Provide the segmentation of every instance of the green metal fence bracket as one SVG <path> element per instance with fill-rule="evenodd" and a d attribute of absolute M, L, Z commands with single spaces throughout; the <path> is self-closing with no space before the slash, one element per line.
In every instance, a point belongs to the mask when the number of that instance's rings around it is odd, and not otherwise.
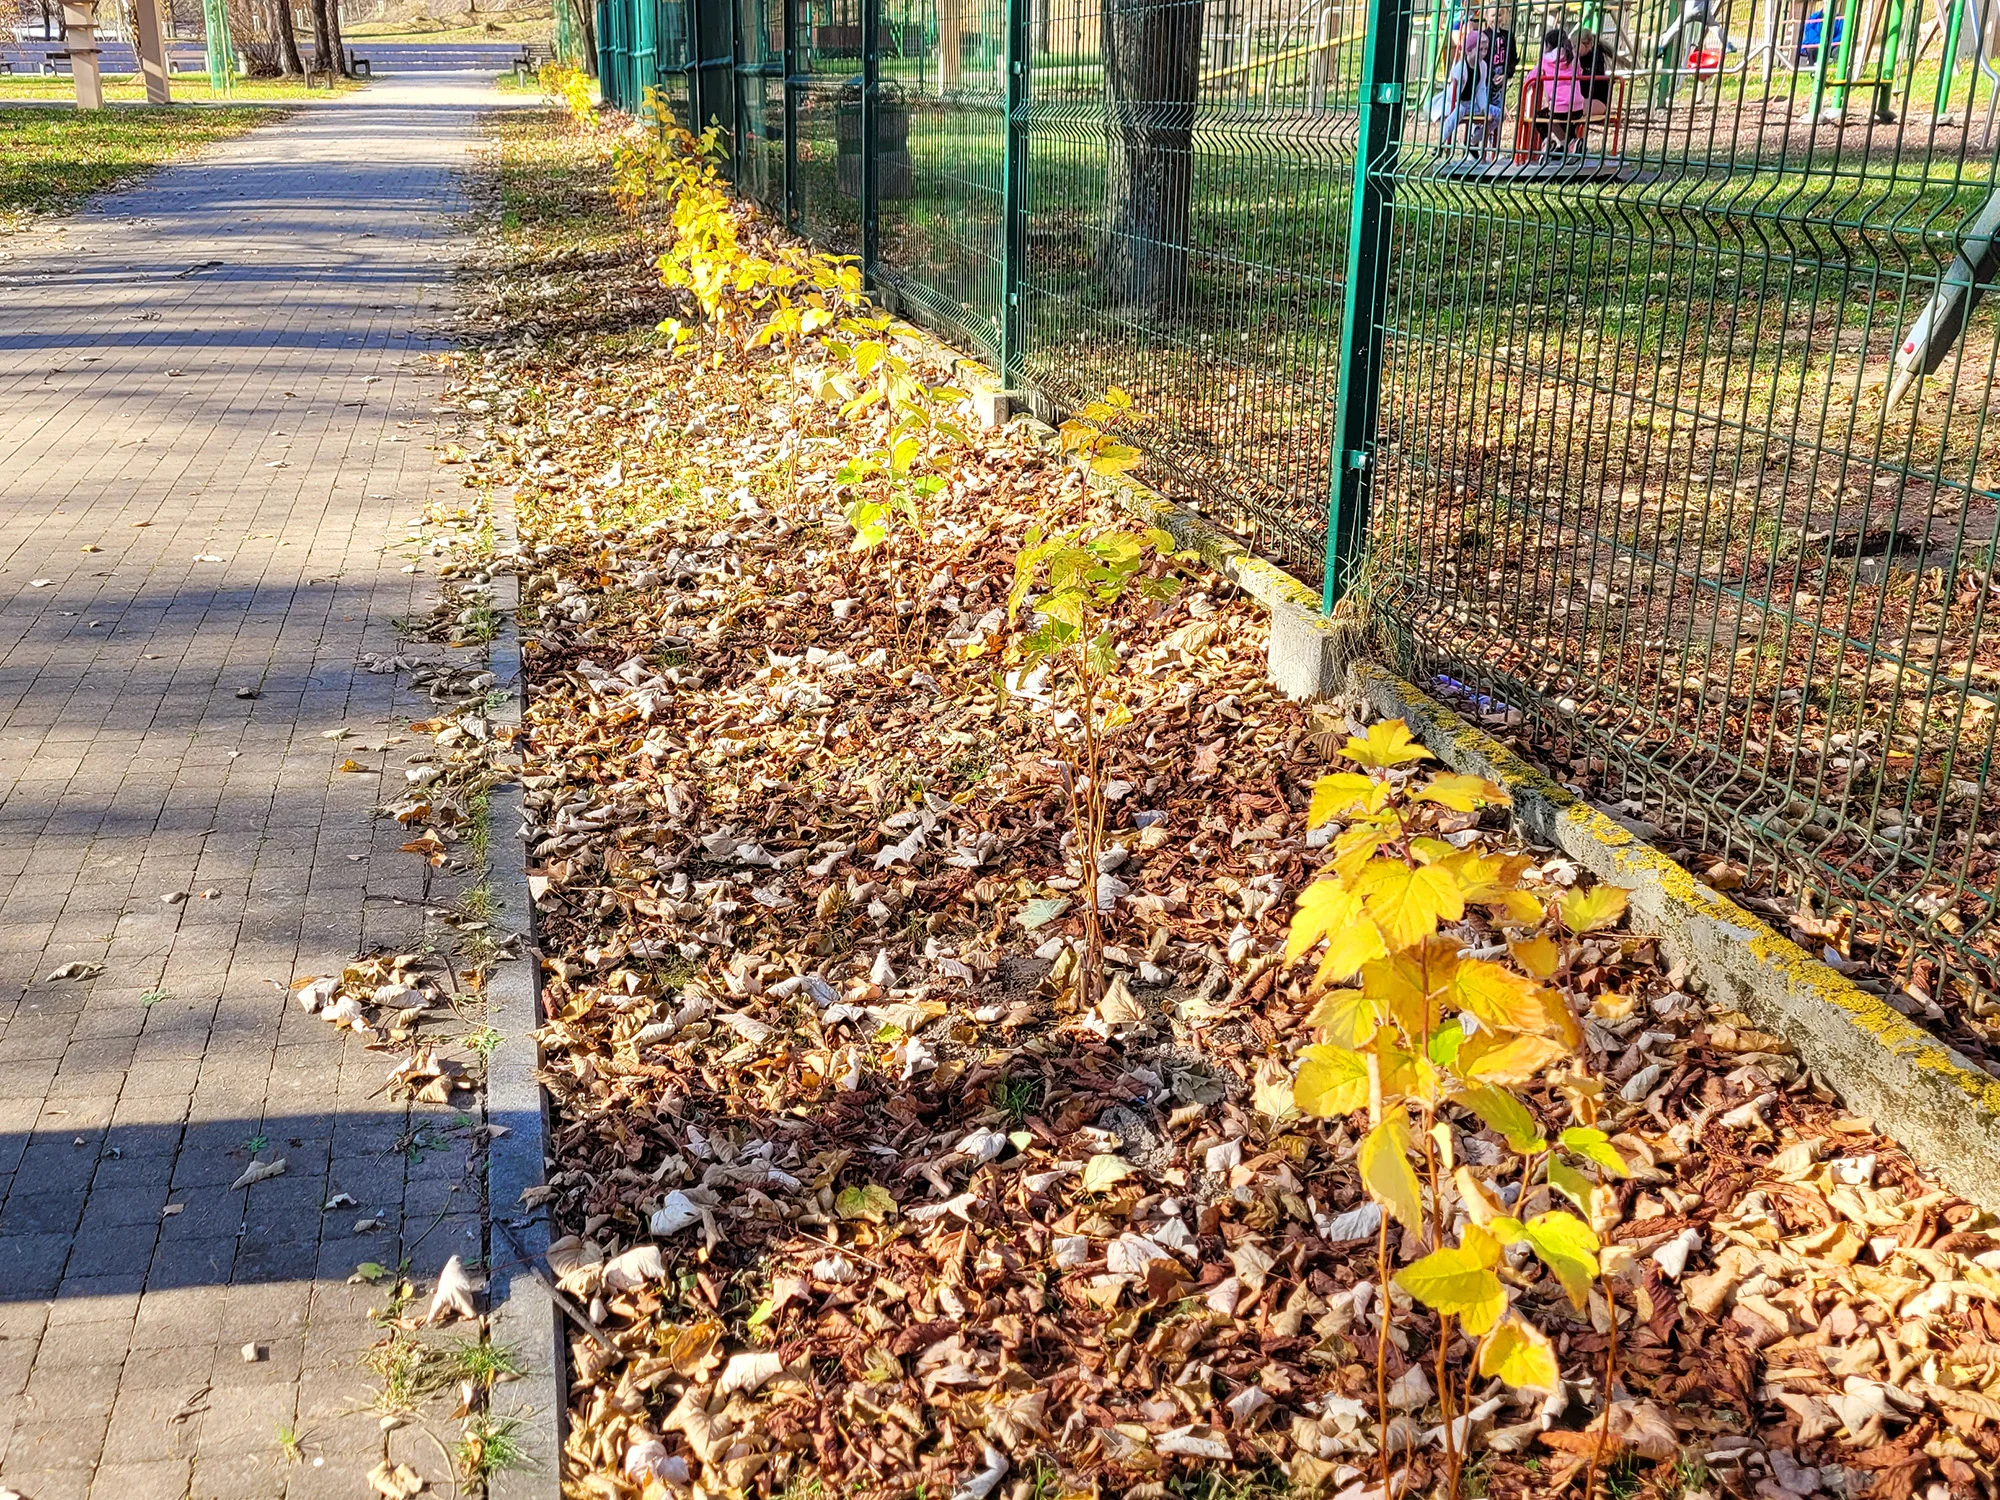
<path fill-rule="evenodd" d="M 1371 0 L 1361 63 L 1359 128 L 1349 215 L 1348 254 L 1343 298 L 1323 604 L 1329 613 L 1353 578 L 1365 551 L 1373 473 L 1371 460 L 1383 358 L 1382 325 L 1388 290 L 1390 207 L 1403 118 L 1411 0 Z"/>

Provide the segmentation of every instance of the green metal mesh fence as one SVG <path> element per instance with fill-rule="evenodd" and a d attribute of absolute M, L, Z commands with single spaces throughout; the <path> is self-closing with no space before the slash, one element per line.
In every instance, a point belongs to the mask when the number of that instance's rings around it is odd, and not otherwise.
<path fill-rule="evenodd" d="M 907 311 L 985 356 L 1044 411 L 1060 413 L 1117 384 L 1133 394 L 1151 479 L 1222 517 L 1310 582 L 1322 580 L 1331 529 L 1339 557 L 1328 598 L 1359 577 L 1410 670 L 1556 761 L 1591 799 L 1703 868 L 1729 856 L 1753 896 L 1836 945 L 1875 938 L 1902 960 L 1920 1001 L 1958 983 L 1991 992 L 1999 815 L 1986 785 L 2000 710 L 2000 658 L 1984 616 L 1995 603 L 1996 456 L 1985 440 L 1999 340 L 1989 287 L 2000 261 L 1994 38 L 1967 0 L 1601 0 L 1539 7 L 1369 0 L 787 0 L 693 0 L 679 12 L 693 108 L 711 114 L 716 13 L 734 27 L 731 121 L 738 180 L 821 246 L 858 256 Z"/>
<path fill-rule="evenodd" d="M 1371 187 L 1394 197 L 1388 298 L 1377 325 L 1383 369 L 1375 487 L 1375 596 L 1414 665 L 1455 685 L 1493 724 L 1526 724 L 1591 799 L 1705 866 L 1732 854 L 1778 913 L 1808 899 L 1807 933 L 1843 941 L 1834 908 L 1886 927 L 1922 1001 L 1992 949 L 1997 819 L 1990 789 L 2000 657 L 1985 617 L 2000 592 L 1993 570 L 1996 451 L 1985 442 L 1996 346 L 1992 303 L 1963 311 L 1992 278 L 1994 72 L 1981 58 L 1947 69 L 1917 7 L 1835 6 L 1834 46 L 1818 47 L 1819 12 L 1606 6 L 1543 47 L 1541 13 L 1505 12 L 1523 54 L 1495 143 L 1474 148 L 1413 108 L 1444 93 L 1467 23 L 1430 8 L 1414 12 L 1404 140 Z M 1588 28 L 1601 64 L 1566 72 L 1562 54 Z"/>

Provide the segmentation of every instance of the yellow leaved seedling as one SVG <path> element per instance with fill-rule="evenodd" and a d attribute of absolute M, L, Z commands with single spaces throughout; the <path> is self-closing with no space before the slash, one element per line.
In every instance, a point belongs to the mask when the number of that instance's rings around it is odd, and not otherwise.
<path fill-rule="evenodd" d="M 1528 857 L 1485 850 L 1467 816 L 1509 804 L 1505 790 L 1478 776 L 1414 771 L 1431 754 L 1395 719 L 1348 738 L 1343 754 L 1359 769 L 1331 772 L 1316 783 L 1308 812 L 1311 826 L 1341 822 L 1326 864 L 1298 898 L 1285 950 L 1286 962 L 1312 961 L 1308 1023 L 1318 1039 L 1302 1049 L 1292 1099 L 1301 1116 L 1321 1119 L 1367 1113 L 1356 1161 L 1365 1191 L 1382 1209 L 1377 1270 L 1440 1319 L 1437 1378 L 1450 1435 L 1453 1405 L 1467 1402 L 1472 1379 L 1496 1377 L 1523 1390 L 1554 1390 L 1561 1381 L 1554 1346 L 1517 1308 L 1501 1263 L 1508 1247 L 1525 1247 L 1575 1306 L 1583 1307 L 1601 1273 L 1598 1237 L 1563 1201 L 1584 1205 L 1626 1166 L 1603 1132 L 1593 1127 L 1592 1098 L 1566 1073 L 1555 1079 L 1575 1123 L 1551 1136 L 1517 1090 L 1568 1064 L 1582 1038 L 1578 1018 L 1556 981 L 1567 976 L 1566 944 L 1616 925 L 1626 910 L 1626 893 L 1610 886 L 1563 892 L 1551 903 L 1521 886 L 1534 866 Z M 1492 1180 L 1454 1159 L 1452 1125 L 1494 1136 L 1519 1162 Z M 1425 1250 L 1390 1278 L 1388 1225 L 1394 1221 Z M 1446 1357 L 1454 1320 L 1478 1347 L 1456 1388 Z M 1460 925 L 1477 909 L 1489 931 L 1470 937 Z M 1462 1456 L 1447 1437 L 1448 1493 Z M 1466 1210 L 1457 1245 L 1446 1242 L 1457 1204 Z"/>

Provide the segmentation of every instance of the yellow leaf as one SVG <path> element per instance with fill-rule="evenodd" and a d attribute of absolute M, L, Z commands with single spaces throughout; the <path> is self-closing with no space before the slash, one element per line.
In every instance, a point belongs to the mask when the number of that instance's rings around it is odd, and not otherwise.
<path fill-rule="evenodd" d="M 1464 913 L 1458 880 L 1449 870 L 1436 866 L 1413 868 L 1396 859 L 1374 859 L 1362 869 L 1356 887 L 1392 952 L 1415 944 L 1435 933 L 1440 921 L 1457 921 Z"/>
<path fill-rule="evenodd" d="M 1091 1157 L 1085 1168 L 1082 1179 L 1083 1190 L 1090 1192 L 1103 1192 L 1132 1174 L 1133 1167 L 1117 1155 L 1100 1153 Z"/>
<path fill-rule="evenodd" d="M 1491 1330 L 1480 1346 L 1478 1368 L 1481 1377 L 1500 1379 L 1514 1389 L 1553 1393 L 1561 1382 L 1553 1345 L 1540 1331 L 1517 1315 L 1510 1315 Z"/>
<path fill-rule="evenodd" d="M 1308 886 L 1300 896 L 1289 929 L 1286 950 L 1286 962 L 1295 960 L 1328 934 L 1342 931 L 1362 916 L 1364 904 L 1360 895 L 1349 890 L 1339 880 L 1323 878 Z"/>
<path fill-rule="evenodd" d="M 1362 966 L 1362 986 L 1412 1039 L 1428 1036 L 1437 1029 L 1444 997 L 1460 961 L 1457 942 L 1435 935 L 1429 940 Z"/>
<path fill-rule="evenodd" d="M 1545 935 L 1538 935 L 1528 941 L 1509 943 L 1510 954 L 1521 967 L 1539 979 L 1547 979 L 1555 973 L 1560 964 L 1560 952 L 1554 942 Z"/>
<path fill-rule="evenodd" d="M 1489 898 L 1481 898 L 1484 904 L 1498 909 L 1505 921 L 1523 927 L 1536 927 L 1544 920 L 1545 914 L 1542 904 L 1530 893 L 1520 890 L 1510 890 Z"/>
<path fill-rule="evenodd" d="M 1474 1223 L 1466 1226 L 1461 1238 L 1461 1248 L 1475 1257 L 1480 1264 L 1490 1269 L 1497 1266 L 1503 1257 L 1503 1243 L 1484 1227 Z"/>
<path fill-rule="evenodd" d="M 1380 1025 L 1381 1013 L 1378 1004 L 1362 990 L 1341 989 L 1324 994 L 1306 1022 L 1307 1026 L 1318 1029 L 1326 1041 L 1340 1047 L 1353 1048 L 1374 1034 Z"/>
<path fill-rule="evenodd" d="M 1425 1056 L 1390 1045 L 1379 1047 L 1384 1097 L 1407 1096 L 1418 1099 L 1427 1107 L 1435 1107 L 1440 1097 L 1442 1077 L 1437 1067 Z"/>
<path fill-rule="evenodd" d="M 1461 852 L 1445 841 L 1427 836 L 1417 836 L 1410 839 L 1408 845 L 1410 854 L 1419 864 L 1428 865 L 1445 864 L 1458 858 Z"/>
<path fill-rule="evenodd" d="M 1511 799 L 1508 793 L 1491 781 L 1475 776 L 1455 774 L 1440 774 L 1430 779 L 1416 794 L 1416 800 L 1433 802 L 1456 811 L 1469 812 L 1481 806 L 1496 805 L 1510 805 Z"/>
<path fill-rule="evenodd" d="M 1342 772 L 1322 776 L 1314 784 L 1307 820 L 1308 828 L 1316 828 L 1333 818 L 1344 816 L 1358 809 L 1372 812 L 1379 809 L 1387 799 L 1388 787 L 1360 773 Z"/>
<path fill-rule="evenodd" d="M 1559 1137 L 1561 1144 L 1574 1154 L 1597 1165 L 1614 1176 L 1622 1179 L 1628 1175 L 1629 1169 L 1622 1155 L 1610 1144 L 1608 1136 L 1603 1130 L 1589 1127 L 1573 1127 L 1563 1131 Z"/>
<path fill-rule="evenodd" d="M 1584 1221 L 1566 1212 L 1551 1210 L 1534 1216 L 1525 1222 L 1525 1237 L 1536 1254 L 1558 1278 L 1573 1305 L 1580 1310 L 1586 1305 L 1590 1284 L 1598 1271 L 1597 1254 L 1600 1244 L 1596 1235 Z"/>
<path fill-rule="evenodd" d="M 1315 984 L 1344 981 L 1350 978 L 1370 962 L 1385 955 L 1387 948 L 1381 932 L 1375 922 L 1364 915 L 1356 918 L 1351 924 L 1329 936 L 1327 949 L 1315 977 Z"/>
<path fill-rule="evenodd" d="M 1431 758 L 1429 751 L 1415 743 L 1406 723 L 1401 718 L 1379 722 L 1369 727 L 1364 736 L 1350 736 L 1342 752 L 1347 758 L 1367 767 L 1381 769 L 1418 760 Z"/>
<path fill-rule="evenodd" d="M 1294 1081 L 1293 1100 L 1300 1112 L 1308 1116 L 1326 1118 L 1348 1115 L 1368 1103 L 1368 1074 L 1365 1059 L 1354 1051 L 1327 1045 L 1311 1045 L 1301 1051 L 1302 1062 Z"/>
<path fill-rule="evenodd" d="M 1566 1055 L 1570 1049 L 1557 1039 L 1530 1034 L 1504 1038 L 1483 1032 L 1464 1043 L 1457 1056 L 1457 1072 L 1468 1081 L 1482 1081 L 1505 1085 L 1514 1085 L 1529 1082 L 1552 1062 Z"/>
<path fill-rule="evenodd" d="M 1348 827 L 1334 842 L 1333 874 L 1351 886 L 1358 877 L 1363 866 L 1376 855 L 1382 845 L 1394 836 L 1392 831 L 1371 820 L 1360 820 Z"/>
<path fill-rule="evenodd" d="M 1388 1115 L 1362 1139 L 1356 1160 L 1365 1186 L 1373 1198 L 1383 1204 L 1388 1213 L 1413 1233 L 1422 1232 L 1423 1217 L 1419 1182 L 1409 1163 L 1410 1134 L 1407 1119 L 1399 1110 Z"/>
<path fill-rule="evenodd" d="M 1492 1328 L 1507 1307 L 1507 1293 L 1498 1278 L 1477 1253 L 1462 1247 L 1436 1250 L 1396 1274 L 1393 1279 L 1405 1292 L 1440 1314 L 1459 1317 L 1468 1333 L 1477 1336 Z"/>
<path fill-rule="evenodd" d="M 1584 933 L 1614 926 L 1626 912 L 1629 892 L 1616 886 L 1598 885 L 1587 891 L 1572 889 L 1565 892 L 1559 900 L 1558 909 L 1565 926 L 1573 933 Z"/>
<path fill-rule="evenodd" d="M 1548 1028 L 1548 1014 L 1538 984 L 1496 963 L 1474 959 L 1461 959 L 1452 974 L 1447 1002 L 1475 1016 L 1483 1025 L 1518 1032 L 1539 1032 Z"/>
<path fill-rule="evenodd" d="M 1524 1155 L 1545 1148 L 1546 1142 L 1533 1115 L 1511 1092 L 1491 1084 L 1481 1084 L 1454 1094 L 1451 1101 L 1473 1112 L 1489 1127 L 1500 1133 L 1513 1151 Z"/>

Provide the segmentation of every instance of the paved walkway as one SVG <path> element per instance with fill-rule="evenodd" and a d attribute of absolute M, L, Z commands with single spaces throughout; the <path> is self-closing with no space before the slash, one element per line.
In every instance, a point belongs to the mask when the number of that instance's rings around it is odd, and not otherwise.
<path fill-rule="evenodd" d="M 396 550 L 429 493 L 452 489 L 429 449 L 428 323 L 444 299 L 477 106 L 496 101 L 475 78 L 409 75 L 223 146 L 51 231 L 0 240 L 0 1484 L 35 1500 L 363 1494 L 385 1442 L 359 1362 L 382 1291 L 346 1280 L 364 1260 L 432 1273 L 448 1254 L 480 1254 L 478 1192 L 462 1148 L 411 1150 L 412 1116 L 380 1095 L 390 1062 L 287 1003 L 276 985 L 415 935 L 417 871 L 393 824 L 370 825 L 380 778 L 332 772 L 344 754 L 397 775 L 414 742 L 369 754 L 321 737 L 341 724 L 375 747 L 429 707 L 356 659 L 397 645 L 390 619 L 422 609 L 430 584 Z M 284 1177 L 231 1192 L 254 1150 L 287 1159 Z M 398 1455 L 450 1492 L 436 1449 L 396 1437 Z M 45 978 L 73 961 L 103 968 L 83 981 Z M 281 1429 L 302 1439 L 301 1462 L 284 1454 Z M 322 1211 L 337 1192 L 359 1207 Z"/>

